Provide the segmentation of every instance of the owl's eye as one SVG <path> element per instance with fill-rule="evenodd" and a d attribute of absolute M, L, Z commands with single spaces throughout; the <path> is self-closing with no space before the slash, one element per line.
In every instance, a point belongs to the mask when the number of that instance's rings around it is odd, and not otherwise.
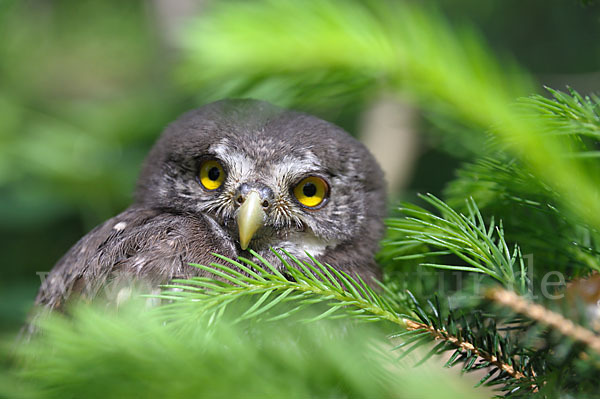
<path fill-rule="evenodd" d="M 225 178 L 225 173 L 223 168 L 219 162 L 215 160 L 206 160 L 201 163 L 199 173 L 199 179 L 202 186 L 208 190 L 214 190 L 218 188 L 222 185 Z"/>
<path fill-rule="evenodd" d="M 304 206 L 310 208 L 316 208 L 324 204 L 329 192 L 329 186 L 325 180 L 316 176 L 310 176 L 305 178 L 297 185 L 293 188 L 293 193 L 297 200 Z"/>

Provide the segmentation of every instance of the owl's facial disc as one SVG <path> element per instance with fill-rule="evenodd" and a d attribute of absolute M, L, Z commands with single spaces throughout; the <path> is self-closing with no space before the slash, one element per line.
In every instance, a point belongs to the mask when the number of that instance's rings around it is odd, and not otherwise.
<path fill-rule="evenodd" d="M 279 247 L 289 249 L 296 246 L 301 247 L 306 240 L 318 242 L 321 248 L 316 252 L 320 252 L 327 246 L 334 246 L 338 238 L 323 235 L 324 227 L 320 224 L 320 220 L 330 218 L 327 204 L 331 202 L 331 177 L 329 171 L 321 165 L 320 160 L 309 150 L 292 152 L 288 151 L 273 152 L 272 148 L 279 144 L 276 140 L 262 145 L 253 151 L 238 147 L 232 143 L 230 138 L 224 138 L 209 147 L 207 151 L 200 156 L 196 180 L 204 190 L 199 193 L 199 201 L 195 198 L 199 211 L 214 218 L 237 243 L 240 249 L 266 250 L 271 247 Z"/>

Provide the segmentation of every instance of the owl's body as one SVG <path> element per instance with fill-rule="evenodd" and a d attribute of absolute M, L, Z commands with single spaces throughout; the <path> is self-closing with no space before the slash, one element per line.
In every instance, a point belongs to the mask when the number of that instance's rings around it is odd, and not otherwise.
<path fill-rule="evenodd" d="M 279 261 L 269 248 L 282 249 L 299 258 L 308 260 L 306 251 L 321 261 L 369 281 L 379 275 L 373 256 L 382 233 L 385 195 L 381 170 L 367 150 L 340 128 L 309 115 L 283 110 L 263 102 L 251 100 L 228 100 L 211 104 L 185 114 L 167 128 L 149 155 L 139 180 L 134 204 L 122 213 L 97 227 L 85 236 L 62 258 L 43 282 L 36 303 L 52 309 L 62 307 L 71 296 L 93 297 L 118 295 L 109 288 L 116 281 L 141 281 L 155 288 L 173 279 L 202 275 L 202 271 L 188 263 L 209 264 L 218 260 L 213 253 L 233 258 L 240 256 L 251 258 L 250 248 L 277 266 Z"/>

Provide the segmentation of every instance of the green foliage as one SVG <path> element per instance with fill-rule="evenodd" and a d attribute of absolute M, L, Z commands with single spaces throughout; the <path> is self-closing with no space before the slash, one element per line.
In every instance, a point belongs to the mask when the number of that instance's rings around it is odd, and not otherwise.
<path fill-rule="evenodd" d="M 458 109 L 469 120 L 477 122 L 493 111 L 500 104 L 528 91 L 530 85 L 526 79 L 521 79 L 514 66 L 503 66 L 508 69 L 515 68 L 513 78 L 507 79 L 489 53 L 482 50 L 481 44 L 473 32 L 461 32 L 460 36 L 455 34 L 441 16 L 431 9 L 426 11 L 403 3 L 393 5 L 375 2 L 361 2 L 311 1 L 300 7 L 295 1 L 263 1 L 250 4 L 241 2 L 227 2 L 212 6 L 209 18 L 200 19 L 182 34 L 182 43 L 188 56 L 180 71 L 181 80 L 192 87 L 202 85 L 207 80 L 222 88 L 215 96 L 248 95 L 258 85 L 270 85 L 274 87 L 267 93 L 288 96 L 287 103 L 300 102 L 305 90 L 301 90 L 305 73 L 320 81 L 317 89 L 322 100 L 316 105 L 332 99 L 328 90 L 332 81 L 326 71 L 338 71 L 345 79 L 333 79 L 348 89 L 372 90 L 385 87 L 408 88 L 425 100 L 438 99 L 430 105 Z M 468 93 L 484 101 L 474 106 L 458 93 Z M 278 86 L 282 73 L 287 84 L 292 84 L 296 89 L 291 91 Z M 236 82 L 244 78 L 253 82 L 248 85 L 233 86 L 230 82 Z M 271 29 L 255 29 L 255 24 L 268 25 Z M 353 85 L 353 81 L 366 80 L 371 84 Z M 200 76 L 191 72 L 199 69 L 204 71 Z M 476 107 L 488 110 L 482 116 Z"/>
<path fill-rule="evenodd" d="M 173 109 L 169 91 L 144 85 L 154 79 L 154 71 L 147 65 L 152 65 L 154 48 L 139 11 L 142 4 L 129 6 L 117 14 L 109 14 L 110 3 L 79 2 L 75 7 L 61 1 L 46 7 L 33 7 L 27 2 L 8 1 L 4 12 L 0 11 L 0 34 L 4 39 L 0 43 L 0 186 L 5 193 L 0 200 L 0 216 L 4 224 L 12 226 L 34 225 L 51 221 L 75 208 L 86 218 L 93 219 L 88 227 L 96 225 L 94 213 L 105 219 L 124 207 L 131 197 L 131 191 L 138 169 L 147 149 L 160 130 L 178 111 Z M 78 34 L 69 34 L 74 29 Z"/>
<path fill-rule="evenodd" d="M 487 227 L 476 203 L 472 200 L 467 201 L 468 216 L 458 213 L 436 197 L 430 195 L 422 198 L 442 212 L 441 218 L 423 209 L 410 204 L 400 209 L 407 217 L 399 219 L 389 219 L 388 224 L 392 230 L 400 232 L 404 239 L 385 243 L 391 251 L 412 252 L 394 257 L 395 260 L 411 259 L 453 254 L 468 264 L 468 266 L 433 263 L 424 263 L 420 265 L 441 269 L 486 274 L 506 286 L 525 294 L 527 288 L 527 283 L 525 266 L 518 247 L 510 250 L 504 239 L 502 224 L 496 226 L 493 219 Z M 433 252 L 413 251 L 413 249 L 422 249 L 428 247 L 434 247 L 442 250 Z"/>
<path fill-rule="evenodd" d="M 597 229 L 586 219 L 582 219 L 571 213 L 563 193 L 546 184 L 521 161 L 509 154 L 496 143 L 490 143 L 485 156 L 465 164 L 457 173 L 457 179 L 449 183 L 445 192 L 449 204 L 463 211 L 465 198 L 472 197 L 485 213 L 492 214 L 502 219 L 510 241 L 519 243 L 526 254 L 535 254 L 536 263 L 549 265 L 554 270 L 568 273 L 584 274 L 591 268 L 600 271 L 600 264 Z M 538 118 L 547 122 L 547 129 L 543 137 L 557 137 L 562 143 L 563 153 L 560 158 L 552 161 L 560 163 L 561 159 L 578 160 L 588 175 L 596 176 L 599 166 L 594 156 L 597 152 L 597 140 L 600 129 L 600 101 L 597 96 L 584 97 L 572 89 L 569 94 L 548 89 L 554 98 L 550 99 L 537 95 L 519 100 L 518 111 L 527 113 L 530 118 Z"/>
<path fill-rule="evenodd" d="M 540 179 L 561 194 L 564 205 L 580 217 L 600 228 L 600 209 L 596 179 L 581 163 L 563 157 L 562 141 L 543 133 L 553 128 L 543 118 L 532 118 L 515 111 L 511 105 L 515 97 L 532 88 L 526 75 L 509 62 L 500 67 L 473 33 L 468 31 L 454 32 L 439 14 L 402 3 L 395 4 L 324 1 L 309 2 L 300 6 L 297 2 L 282 0 L 248 3 L 226 2 L 214 7 L 209 18 L 201 19 L 187 31 L 182 42 L 189 56 L 181 74 L 185 77 L 193 76 L 190 70 L 204 70 L 203 76 L 213 82 L 236 81 L 241 76 L 250 76 L 261 84 L 275 84 L 268 76 L 301 71 L 327 71 L 333 68 L 363 79 L 370 76 L 394 90 L 409 90 L 421 104 L 445 114 L 451 114 L 470 125 L 486 129 L 492 125 L 494 135 Z M 247 95 L 245 91 L 224 84 L 224 90 L 218 95 Z M 291 94 L 283 88 L 270 92 Z M 261 29 L 256 24 L 271 26 L 270 30 Z"/>
<path fill-rule="evenodd" d="M 184 95 L 173 89 L 168 73 L 170 66 L 150 21 L 152 17 L 145 2 L 109 0 L 100 2 L 71 0 L 43 1 L 1 0 L 0 5 L 0 147 L 0 249 L 3 259 L 0 271 L 0 299 L 5 305 L 0 308 L 0 329 L 3 334 L 16 332 L 22 324 L 40 283 L 38 272 L 47 272 L 73 243 L 97 224 L 123 210 L 131 201 L 134 184 L 143 159 L 155 138 L 168 122 L 193 106 Z"/>
<path fill-rule="evenodd" d="M 214 312 L 245 296 L 259 296 L 255 304 L 241 315 L 239 319 L 256 318 L 277 305 L 292 302 L 296 306 L 276 315 L 275 319 L 286 318 L 310 305 L 327 300 L 328 309 L 314 319 L 347 317 L 349 313 L 354 319 L 379 320 L 387 320 L 397 324 L 403 324 L 403 317 L 397 314 L 398 306 L 392 298 L 386 298 L 381 296 L 358 276 L 352 276 L 329 265 L 324 265 L 312 258 L 314 263 L 304 262 L 287 253 L 283 256 L 273 250 L 282 263 L 284 272 L 279 271 L 277 265 L 273 265 L 263 259 L 255 251 L 249 250 L 262 264 L 241 257 L 238 261 L 217 255 L 227 264 L 213 264 L 209 266 L 194 265 L 225 281 L 216 281 L 212 278 L 195 278 L 188 280 L 174 280 L 175 285 L 168 285 L 167 288 L 181 290 L 164 293 L 161 297 L 165 299 L 193 301 L 196 312 L 204 313 L 208 310 Z M 239 268 L 242 272 L 232 269 L 231 265 Z"/>
<path fill-rule="evenodd" d="M 331 398 L 392 398 L 435 397 L 441 392 L 440 387 L 425 386 L 432 376 L 439 380 L 445 395 L 451 398 L 478 397 L 455 380 L 427 367 L 416 370 L 398 368 L 388 351 L 386 342 L 374 331 L 347 321 L 335 323 L 322 321 L 309 324 L 286 322 L 232 322 L 225 313 L 220 318 L 200 317 L 194 324 L 194 328 L 180 328 L 175 324 L 164 324 L 156 314 L 143 310 L 143 304 L 137 304 L 119 310 L 118 315 L 101 308 L 80 307 L 74 310 L 72 318 L 56 315 L 44 322 L 44 334 L 18 352 L 20 361 L 27 364 L 14 380 L 14 386 L 0 385 L 0 393 L 11 397 L 44 398 L 84 397 L 93 398 L 119 397 L 138 398 L 158 397 L 171 398 L 194 397 L 229 398 L 233 397 L 304 398 L 308 397 Z M 189 307 L 175 305 L 170 309 L 184 318 L 188 317 Z"/>
<path fill-rule="evenodd" d="M 582 140 L 587 137 L 596 140 L 600 138 L 600 99 L 597 95 L 583 96 L 573 89 L 569 89 L 569 94 L 549 88 L 546 88 L 553 98 L 550 99 L 539 95 L 534 95 L 529 98 L 520 100 L 522 105 L 531 109 L 535 115 L 549 121 L 548 126 L 551 128 L 550 133 L 558 135 L 566 135 L 571 136 L 579 141 L 581 146 L 579 149 L 586 149 L 585 144 L 591 145 L 591 143 L 586 143 Z"/>
<path fill-rule="evenodd" d="M 183 42 L 189 56 L 180 76 L 192 76 L 191 69 L 202 69 L 211 81 L 221 82 L 251 76 L 252 84 L 224 88 L 226 94 L 246 95 L 262 85 L 271 85 L 270 93 L 290 104 L 302 103 L 301 92 L 279 88 L 277 81 L 295 82 L 292 75 L 318 71 L 342 71 L 348 81 L 371 79 L 371 86 L 350 86 L 367 99 L 379 85 L 389 90 L 407 91 L 438 120 L 458 119 L 457 131 L 464 127 L 481 136 L 473 139 L 464 133 L 456 138 L 485 144 L 480 153 L 471 150 L 471 160 L 447 190 L 452 207 L 430 196 L 425 201 L 442 213 L 440 217 L 419 207 L 407 206 L 402 211 L 407 217 L 390 220 L 392 230 L 382 256 L 386 264 L 386 285 L 389 290 L 416 287 L 420 298 L 425 297 L 424 282 L 401 281 L 396 269 L 410 268 L 415 259 L 424 259 L 423 265 L 470 275 L 475 273 L 485 275 L 509 288 L 527 295 L 540 277 L 552 270 L 564 272 L 567 278 L 585 274 L 596 268 L 595 233 L 600 226 L 595 151 L 598 120 L 596 98 L 552 91 L 553 101 L 537 96 L 514 103 L 516 97 L 531 89 L 526 75 L 506 62 L 501 66 L 486 52 L 483 44 L 469 31 L 454 32 L 439 14 L 404 4 L 386 5 L 349 2 L 312 2 L 301 7 L 290 1 L 268 1 L 245 5 L 225 3 L 211 9 L 211 17 L 192 25 Z M 514 366 L 513 375 L 499 378 L 512 396 L 529 393 L 534 388 L 547 395 L 545 384 L 566 392 L 576 388 L 567 383 L 550 359 L 552 353 L 566 353 L 565 362 L 572 365 L 582 349 L 566 346 L 522 320 L 505 336 L 494 327 L 508 321 L 497 314 L 489 318 L 465 317 L 484 309 L 479 301 L 462 302 L 460 310 L 466 320 L 456 329 L 456 316 L 434 325 L 436 318 L 419 311 L 400 293 L 398 300 L 405 312 L 422 317 L 419 322 L 428 327 L 418 333 L 409 332 L 410 342 L 428 342 L 438 333 L 445 337 L 436 350 L 447 350 L 466 336 L 478 351 L 463 354 L 470 370 L 482 356 L 499 353 L 503 363 Z M 535 254 L 535 270 L 527 269 L 519 247 Z M 494 342 L 517 340 L 519 332 L 530 337 L 500 351 Z M 542 340 L 549 349 L 536 355 L 534 339 Z M 272 26 L 273 30 L 255 29 L 256 22 Z M 591 386 L 581 384 L 578 393 L 591 392 Z M 463 288 L 464 293 L 476 294 L 474 286 Z M 437 287 L 441 296 L 449 294 L 445 287 Z M 324 90 L 322 98 L 337 99 Z M 454 314 L 459 310 L 451 305 L 447 312 Z M 439 317 L 443 310 L 434 307 Z M 324 87 L 332 87 L 325 78 Z M 191 85 L 203 82 L 188 80 Z"/>
<path fill-rule="evenodd" d="M 123 208 L 143 153 L 162 126 L 190 104 L 228 96 L 253 96 L 339 120 L 354 120 L 362 107 L 383 90 L 419 104 L 444 137 L 440 146 L 465 162 L 445 190 L 443 201 L 431 195 L 421 197 L 422 207 L 407 203 L 388 224 L 391 228 L 379 258 L 385 270 L 384 281 L 375 287 L 320 262 L 302 262 L 281 252 L 281 266 L 259 259 L 230 259 L 200 267 L 216 277 L 171 282 L 160 295 L 166 304 L 146 312 L 136 305 L 112 315 L 101 308 L 78 307 L 68 316 L 54 315 L 42 324 L 43 333 L 17 349 L 13 372 L 0 377 L 1 394 L 11 397 L 212 397 L 461 397 L 487 394 L 463 386 L 476 384 L 448 377 L 435 368 L 404 368 L 412 353 L 420 360 L 438 360 L 437 354 L 447 353 L 446 366 L 462 364 L 463 371 L 485 370 L 478 380 L 508 397 L 595 397 L 600 363 L 593 346 L 539 318 L 524 316 L 482 298 L 488 287 L 503 286 L 560 315 L 594 336 L 593 321 L 582 303 L 543 297 L 538 284 L 550 271 L 559 271 L 568 280 L 600 270 L 598 179 L 599 174 L 600 99 L 596 96 L 548 89 L 551 99 L 537 95 L 516 99 L 534 91 L 530 78 L 510 60 L 496 60 L 474 29 L 456 27 L 435 8 L 405 2 L 264 0 L 255 2 L 214 2 L 185 28 L 178 40 L 181 60 L 175 65 L 177 88 L 165 81 L 155 84 L 158 55 L 153 33 L 145 29 L 141 3 L 110 16 L 111 2 L 53 2 L 52 12 L 34 12 L 17 1 L 3 3 L 0 16 L 0 80 L 0 183 L 7 194 L 0 199 L 2 221 L 14 227 L 77 212 L 91 225 Z M 35 49 L 31 58 L 22 49 Z"/>
<path fill-rule="evenodd" d="M 427 372 L 420 368 L 409 370 L 398 368 L 389 351 L 399 351 L 401 360 L 419 348 L 427 351 L 419 356 L 421 364 L 433 356 L 451 351 L 446 367 L 462 364 L 463 371 L 486 370 L 478 385 L 490 385 L 514 397 L 525 397 L 548 384 L 565 389 L 594 389 L 593 385 L 573 385 L 571 379 L 579 375 L 598 376 L 599 368 L 585 368 L 583 373 L 574 374 L 568 364 L 582 368 L 580 357 L 587 349 L 503 311 L 491 312 L 487 305 L 479 304 L 478 309 L 451 309 L 436 298 L 425 306 L 411 294 L 403 301 L 392 300 L 394 292 L 377 293 L 360 280 L 317 262 L 301 262 L 286 254 L 290 261 L 281 256 L 284 271 L 258 257 L 256 262 L 241 258 L 237 261 L 222 257 L 223 263 L 199 267 L 214 274 L 216 278 L 194 278 L 166 286 L 161 298 L 172 302 L 150 310 L 143 310 L 144 302 L 134 302 L 114 313 L 105 309 L 81 305 L 66 316 L 56 314 L 41 320 L 41 333 L 16 350 L 17 359 L 21 365 L 16 375 L 0 386 L 1 392 L 18 397 L 78 397 L 90 392 L 99 397 L 145 397 L 158 394 L 167 397 L 182 397 L 194 392 L 226 397 L 244 395 L 257 396 L 380 397 L 438 397 L 440 389 L 426 387 Z M 454 382 L 444 395 L 464 395 L 464 388 Z M 384 339 L 385 335 L 399 342 L 391 349 Z M 377 322 L 378 328 L 366 328 L 361 320 Z M 394 326 L 399 332 L 386 334 Z M 588 353 L 595 362 L 598 354 Z M 230 383 L 241 379 L 245 384 Z M 232 270 L 231 264 L 243 271 Z"/>

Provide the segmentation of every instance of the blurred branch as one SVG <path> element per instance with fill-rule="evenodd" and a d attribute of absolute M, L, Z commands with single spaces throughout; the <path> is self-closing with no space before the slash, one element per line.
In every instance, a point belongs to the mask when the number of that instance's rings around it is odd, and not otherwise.
<path fill-rule="evenodd" d="M 503 306 L 508 307 L 514 311 L 522 314 L 536 321 L 549 326 L 558 331 L 562 334 L 584 344 L 594 351 L 600 354 L 600 336 L 589 330 L 581 326 L 577 325 L 565 317 L 542 306 L 531 302 L 513 292 L 498 288 L 489 291 L 487 295 L 489 299 Z"/>
<path fill-rule="evenodd" d="M 369 91 L 380 85 L 410 90 L 426 107 L 438 107 L 482 129 L 493 127 L 493 133 L 540 178 L 562 194 L 565 206 L 571 209 L 581 218 L 600 228 L 600 195 L 595 176 L 591 176 L 580 163 L 562 158 L 563 148 L 560 141 L 542 134 L 548 129 L 543 120 L 523 117 L 512 105 L 516 97 L 530 91 L 533 86 L 528 76 L 512 63 L 500 64 L 489 52 L 476 33 L 466 29 L 456 32 L 437 12 L 401 2 L 395 3 L 320 1 L 303 2 L 266 0 L 251 3 L 231 2 L 221 3 L 189 27 L 180 43 L 189 55 L 179 72 L 181 82 L 194 86 L 209 81 L 228 81 L 250 75 L 261 81 L 268 81 L 270 76 L 285 74 L 293 81 L 294 74 L 308 71 L 333 70 L 343 71 L 351 76 L 370 79 L 372 83 L 361 90 Z"/>

